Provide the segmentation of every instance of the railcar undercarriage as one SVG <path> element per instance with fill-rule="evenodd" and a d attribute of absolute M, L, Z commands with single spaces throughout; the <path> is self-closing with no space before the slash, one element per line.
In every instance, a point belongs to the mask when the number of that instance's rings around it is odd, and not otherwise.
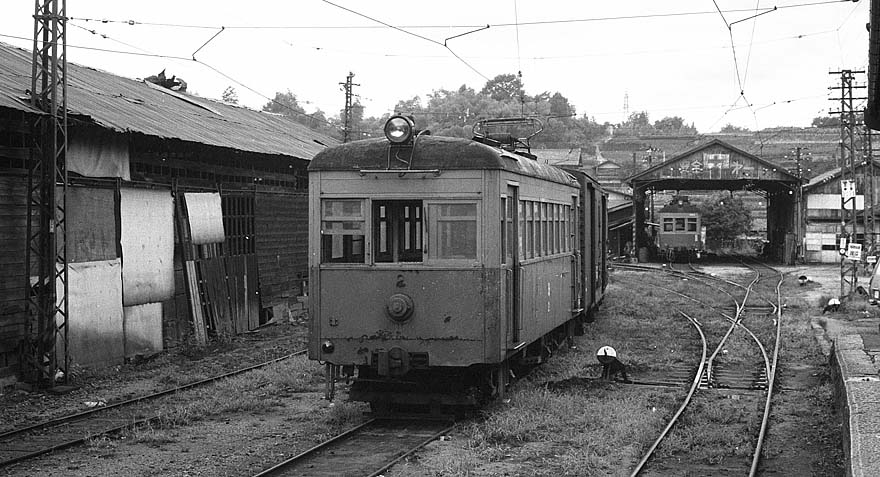
<path fill-rule="evenodd" d="M 325 398 L 332 400 L 335 394 L 335 386 L 338 381 L 354 378 L 348 391 L 348 400 L 368 402 L 376 414 L 391 414 L 399 412 L 435 413 L 439 410 L 458 410 L 477 409 L 494 400 L 503 398 L 509 385 L 536 366 L 544 362 L 565 345 L 573 346 L 572 337 L 583 334 L 584 316 L 573 318 L 540 338 L 509 353 L 506 360 L 500 363 L 474 365 L 467 367 L 428 367 L 410 370 L 401 376 L 389 376 L 386 372 L 388 368 L 374 361 L 372 365 L 355 366 L 338 366 L 327 363 L 327 387 Z"/>

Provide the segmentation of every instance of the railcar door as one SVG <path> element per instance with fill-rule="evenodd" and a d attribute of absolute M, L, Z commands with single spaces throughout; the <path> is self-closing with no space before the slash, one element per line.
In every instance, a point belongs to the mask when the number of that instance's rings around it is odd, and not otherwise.
<path fill-rule="evenodd" d="M 583 279 L 580 225 L 581 221 L 579 215 L 581 208 L 578 195 L 572 195 L 572 201 L 571 208 L 569 212 L 569 225 L 568 238 L 571 242 L 571 250 L 573 250 L 571 261 L 572 291 L 572 310 L 575 311 L 583 310 L 584 306 L 583 293 L 584 288 Z"/>
<path fill-rule="evenodd" d="M 516 186 L 508 185 L 506 197 L 502 201 L 503 207 L 501 212 L 502 224 L 502 265 L 504 285 L 506 318 L 508 333 L 508 341 L 515 346 L 520 342 L 520 325 L 519 314 L 520 304 L 519 281 L 520 270 L 519 257 L 519 226 L 518 213 L 519 207 L 518 190 Z"/>

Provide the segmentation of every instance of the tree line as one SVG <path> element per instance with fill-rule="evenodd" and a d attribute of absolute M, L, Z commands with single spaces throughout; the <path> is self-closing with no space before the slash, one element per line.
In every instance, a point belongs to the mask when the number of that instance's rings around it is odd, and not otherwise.
<path fill-rule="evenodd" d="M 399 100 L 394 106 L 393 110 L 378 117 L 364 117 L 364 108 L 356 99 L 351 110 L 348 135 L 352 140 L 383 136 L 383 125 L 392 114 L 412 115 L 418 128 L 430 130 L 435 135 L 459 137 L 473 137 L 472 125 L 479 119 L 507 117 L 533 117 L 541 120 L 544 128 L 541 134 L 532 139 L 531 146 L 538 148 L 563 148 L 586 147 L 607 136 L 611 128 L 616 136 L 653 136 L 698 135 L 697 127 L 678 116 L 667 116 L 652 122 L 647 111 L 632 112 L 624 121 L 617 123 L 599 122 L 585 113 L 580 113 L 561 92 L 542 91 L 531 95 L 526 92 L 521 78 L 515 74 L 501 74 L 490 80 L 478 91 L 464 84 L 456 90 L 439 89 L 427 94 L 424 99 L 418 96 Z M 340 140 L 344 137 L 345 113 L 342 109 L 332 116 L 319 109 L 307 112 L 294 93 L 288 90 L 278 93 L 262 107 L 263 111 L 284 115 L 310 128 Z M 812 120 L 812 127 L 839 127 L 839 119 L 832 117 L 817 117 Z M 223 91 L 223 101 L 234 104 L 238 102 L 237 94 L 232 86 Z M 750 133 L 748 128 L 727 124 L 719 130 L 724 133 Z"/>

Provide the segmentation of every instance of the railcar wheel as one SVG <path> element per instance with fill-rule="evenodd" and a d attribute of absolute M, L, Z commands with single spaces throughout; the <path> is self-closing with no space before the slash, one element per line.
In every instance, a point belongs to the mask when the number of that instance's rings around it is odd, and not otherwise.
<path fill-rule="evenodd" d="M 503 399 L 506 394 L 506 387 L 509 382 L 510 369 L 507 360 L 498 366 L 494 367 L 492 372 L 493 396 L 491 397 L 498 399 Z"/>
<path fill-rule="evenodd" d="M 325 399 L 332 402 L 335 397 L 335 392 L 336 382 L 339 378 L 339 367 L 331 364 L 332 363 L 325 363 Z"/>

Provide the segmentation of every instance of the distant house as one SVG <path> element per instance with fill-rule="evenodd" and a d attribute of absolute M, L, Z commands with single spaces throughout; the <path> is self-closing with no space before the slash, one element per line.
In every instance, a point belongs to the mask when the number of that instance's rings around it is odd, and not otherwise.
<path fill-rule="evenodd" d="M 841 168 L 836 168 L 814 177 L 802 187 L 803 205 L 803 219 L 805 226 L 803 245 L 805 262 L 820 263 L 834 263 L 840 261 L 838 235 L 841 231 Z M 865 218 L 871 219 L 871 213 L 880 227 L 880 213 L 876 205 L 880 198 L 880 181 L 874 181 L 873 186 L 869 191 L 864 180 L 866 168 L 873 167 L 874 177 L 880 177 L 880 164 L 873 162 L 869 165 L 864 161 L 856 169 L 856 198 L 855 205 L 858 219 L 856 223 L 856 242 L 867 245 L 878 239 L 876 230 L 866 229 Z M 865 202 L 869 204 L 866 211 Z M 868 192 L 866 201 L 865 192 Z"/>
<path fill-rule="evenodd" d="M 606 160 L 596 165 L 596 176 L 600 183 L 606 188 L 620 189 L 623 188 L 623 171 L 621 166 L 615 162 L 610 160 Z"/>
<path fill-rule="evenodd" d="M 633 217 L 632 206 L 632 195 L 613 189 L 607 189 L 608 197 L 608 215 L 609 235 L 608 233 L 609 250 L 612 256 L 620 256 L 634 252 L 632 245 L 632 221 Z"/>
<path fill-rule="evenodd" d="M 307 277 L 307 164 L 316 153 L 338 141 L 287 118 L 174 91 L 152 83 L 124 78 L 91 68 L 67 64 L 69 124 L 66 160 L 69 177 L 66 208 L 69 317 L 67 353 L 74 365 L 104 365 L 122 362 L 126 357 L 154 353 L 165 348 L 204 341 L 207 335 L 225 336 L 253 329 L 272 316 L 290 317 L 304 307 L 297 298 Z M 31 127 L 42 113 L 30 107 L 31 52 L 0 43 L 0 226 L 0 381 L 21 372 L 20 357 L 32 335 L 32 319 L 26 315 L 26 298 L 35 279 L 33 263 L 27 265 L 28 172 L 40 143 Z"/>

